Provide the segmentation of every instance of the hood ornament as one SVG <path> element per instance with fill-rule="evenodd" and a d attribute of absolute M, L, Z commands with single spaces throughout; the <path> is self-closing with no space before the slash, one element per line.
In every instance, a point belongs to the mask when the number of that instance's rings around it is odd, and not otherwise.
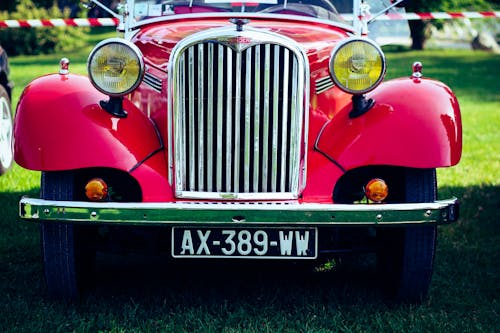
<path fill-rule="evenodd" d="M 243 31 L 243 26 L 249 23 L 251 21 L 248 19 L 236 18 L 232 18 L 231 17 L 230 22 L 236 25 L 236 31 L 240 32 Z"/>

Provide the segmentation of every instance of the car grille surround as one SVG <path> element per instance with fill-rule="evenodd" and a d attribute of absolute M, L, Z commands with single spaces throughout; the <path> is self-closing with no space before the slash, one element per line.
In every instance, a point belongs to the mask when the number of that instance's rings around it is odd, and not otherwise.
<path fill-rule="evenodd" d="M 305 171 L 303 167 L 306 151 L 307 116 L 305 110 L 308 103 L 308 68 L 306 55 L 296 42 L 286 37 L 273 33 L 250 28 L 240 31 L 234 29 L 222 28 L 195 34 L 181 41 L 172 52 L 169 73 L 169 116 L 174 128 L 169 128 L 169 156 L 176 197 L 181 198 L 250 200 L 255 199 L 296 199 L 304 184 Z"/>

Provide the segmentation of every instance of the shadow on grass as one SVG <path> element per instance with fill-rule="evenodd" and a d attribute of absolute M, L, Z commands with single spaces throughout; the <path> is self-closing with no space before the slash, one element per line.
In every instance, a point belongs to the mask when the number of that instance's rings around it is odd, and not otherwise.
<path fill-rule="evenodd" d="M 134 255 L 119 255 L 103 254 L 98 256 L 98 262 L 94 288 L 89 291 L 79 304 L 89 311 L 120 311 L 120 307 L 113 304 L 132 303 L 149 309 L 166 307 L 178 314 L 191 311 L 226 312 L 242 307 L 247 311 L 279 310 L 293 309 L 304 312 L 308 307 L 332 304 L 359 306 L 363 304 L 382 304 L 383 299 L 375 273 L 370 267 L 351 265 L 339 265 L 337 269 L 325 272 L 316 272 L 305 262 L 219 261 L 210 262 L 198 260 L 174 261 L 163 256 L 149 257 Z M 447 298 L 466 297 L 465 293 L 474 289 L 477 302 L 494 299 L 499 296 L 497 283 L 498 269 L 494 262 L 499 253 L 498 212 L 500 205 L 500 186 L 474 186 L 465 188 L 441 188 L 442 196 L 456 195 L 461 201 L 461 218 L 456 224 L 439 228 L 439 239 L 434 278 L 436 288 L 450 288 L 446 292 L 435 290 L 434 294 Z M 38 229 L 36 224 L 21 222 L 17 217 L 17 204 L 21 193 L 0 193 L 3 209 L 0 271 L 2 275 L 0 290 L 7 297 L 3 308 L 20 307 L 19 301 L 29 307 L 36 307 L 51 301 L 46 299 L 38 240 Z M 28 194 L 36 197 L 37 188 Z M 9 304 L 9 300 L 17 299 L 16 304 Z M 469 286 L 465 292 L 462 286 Z M 447 277 L 453 277 L 453 282 Z"/>
<path fill-rule="evenodd" d="M 314 272 L 311 266 L 304 263 L 233 261 L 228 262 L 206 261 L 172 262 L 164 257 L 150 258 L 129 256 L 125 257 L 108 256 L 101 258 L 100 269 L 95 288 L 86 296 L 90 299 L 109 300 L 131 300 L 144 305 L 168 303 L 181 308 L 206 308 L 213 312 L 222 305 L 248 308 L 273 308 L 277 310 L 306 307 L 310 304 L 326 304 L 330 303 L 355 304 L 361 301 L 376 302 L 380 297 L 373 272 L 360 270 L 323 272 Z"/>

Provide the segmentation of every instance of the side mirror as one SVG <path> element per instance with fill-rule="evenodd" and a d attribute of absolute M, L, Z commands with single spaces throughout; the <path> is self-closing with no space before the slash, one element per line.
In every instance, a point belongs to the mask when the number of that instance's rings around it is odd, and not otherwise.
<path fill-rule="evenodd" d="M 97 5 L 90 0 L 80 0 L 80 3 L 82 7 L 89 10 L 95 7 Z"/>
<path fill-rule="evenodd" d="M 104 0 L 80 0 L 80 2 L 82 6 L 90 11 L 94 9 L 95 8 L 99 10 L 102 10 L 107 13 L 110 17 L 114 17 L 115 18 L 120 19 L 121 16 L 115 12 L 106 5 L 105 5 L 101 2 Z M 94 16 L 97 17 L 102 17 L 100 13 L 99 16 Z"/>

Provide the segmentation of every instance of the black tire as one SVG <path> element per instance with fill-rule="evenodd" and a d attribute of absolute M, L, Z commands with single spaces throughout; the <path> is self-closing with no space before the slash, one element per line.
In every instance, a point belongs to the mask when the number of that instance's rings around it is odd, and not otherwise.
<path fill-rule="evenodd" d="M 64 223 L 41 221 L 41 242 L 45 276 L 48 294 L 51 298 L 71 301 L 79 298 L 86 281 L 86 276 L 91 274 L 95 259 L 95 252 L 88 246 L 90 233 L 82 227 Z M 73 200 L 74 174 L 68 170 L 63 172 L 42 172 L 41 199 L 68 201 Z"/>
<path fill-rule="evenodd" d="M 12 142 L 13 128 L 12 118 L 11 103 L 8 93 L 2 85 L 0 85 L 0 175 L 4 174 L 11 167 L 13 160 Z"/>
<path fill-rule="evenodd" d="M 400 302 L 413 303 L 418 303 L 425 299 L 428 293 L 431 281 L 436 244 L 437 227 L 432 225 L 414 226 L 392 228 L 381 228 L 377 231 L 378 245 L 378 263 L 382 280 L 391 296 Z M 437 197 L 436 169 L 406 169 L 404 173 L 405 202 L 413 203 L 433 202 Z"/>

